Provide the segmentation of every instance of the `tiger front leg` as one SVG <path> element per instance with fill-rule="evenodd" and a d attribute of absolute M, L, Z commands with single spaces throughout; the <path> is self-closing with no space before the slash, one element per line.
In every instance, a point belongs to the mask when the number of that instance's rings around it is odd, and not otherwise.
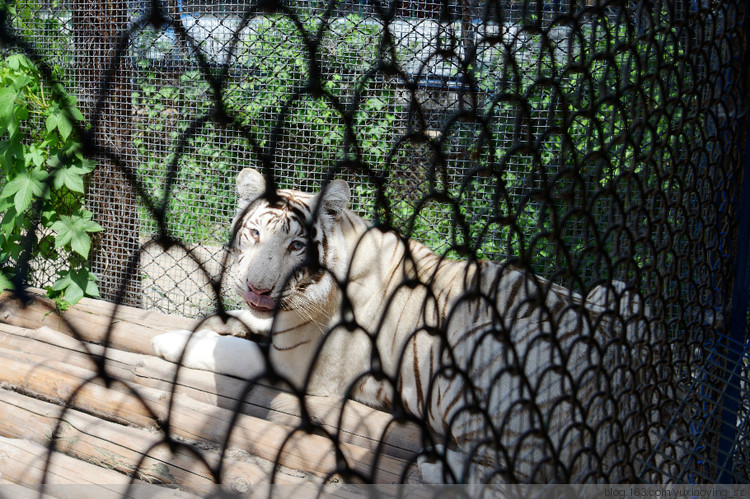
<path fill-rule="evenodd" d="M 207 318 L 198 326 L 200 330 L 205 329 L 214 331 L 222 335 L 231 335 L 241 337 L 251 337 L 266 335 L 270 327 L 271 323 L 268 319 L 260 320 L 247 310 L 234 310 L 228 311 L 225 317 L 226 321 L 218 315 L 214 315 Z"/>
<path fill-rule="evenodd" d="M 265 371 L 266 365 L 265 357 L 257 344 L 249 340 L 233 336 L 223 336 L 213 331 L 207 330 L 190 331 L 186 330 L 176 330 L 155 336 L 152 340 L 152 344 L 155 354 L 171 362 L 180 363 L 186 367 L 239 377 L 246 379 L 259 375 Z"/>

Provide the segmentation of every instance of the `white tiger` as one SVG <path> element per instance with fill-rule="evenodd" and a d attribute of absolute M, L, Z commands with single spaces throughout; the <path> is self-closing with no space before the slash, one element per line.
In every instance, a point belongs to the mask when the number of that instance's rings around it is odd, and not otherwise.
<path fill-rule="evenodd" d="M 264 177 L 254 169 L 244 169 L 237 178 L 239 208 L 232 225 L 236 270 L 232 276 L 234 287 L 249 307 L 232 313 L 245 327 L 225 326 L 220 335 L 213 331 L 176 331 L 157 336 L 152 343 L 157 354 L 176 363 L 188 343 L 182 362 L 187 366 L 248 378 L 262 375 L 268 367 L 260 346 L 241 337 L 251 332 L 270 338 L 270 361 L 277 373 L 308 394 L 342 397 L 348 395 L 371 406 L 390 407 L 396 398 L 404 408 L 424 421 L 453 448 L 451 466 L 436 468 L 421 460 L 428 481 L 617 481 L 638 477 L 655 437 L 649 433 L 656 422 L 649 412 L 653 396 L 642 397 L 633 374 L 632 344 L 648 347 L 647 326 L 638 302 L 617 282 L 593 288 L 586 299 L 529 272 L 487 261 L 447 261 L 417 242 L 374 227 L 348 209 L 350 191 L 346 181 L 332 181 L 317 195 L 280 189 L 273 200 L 266 199 Z"/>

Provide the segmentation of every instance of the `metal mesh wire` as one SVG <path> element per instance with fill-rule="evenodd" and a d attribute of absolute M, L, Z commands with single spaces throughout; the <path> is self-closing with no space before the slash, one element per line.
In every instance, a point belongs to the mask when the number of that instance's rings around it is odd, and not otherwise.
<path fill-rule="evenodd" d="M 209 283 L 220 276 L 236 204 L 235 179 L 242 167 L 265 168 L 282 188 L 316 191 L 332 176 L 348 180 L 353 190 L 352 209 L 386 228 L 393 228 L 449 257 L 509 261 L 584 296 L 596 285 L 617 280 L 638 291 L 653 322 L 653 364 L 643 370 L 668 381 L 676 413 L 662 415 L 662 442 L 651 446 L 640 479 L 704 483 L 728 476 L 735 482 L 748 481 L 749 336 L 730 338 L 728 312 L 731 302 L 747 115 L 740 76 L 747 61 L 747 4 L 731 0 L 705 2 L 435 1 L 370 2 L 346 1 L 265 2 L 188 0 L 126 2 L 36 2 L 34 19 L 10 19 L 11 26 L 48 65 L 60 65 L 63 82 L 78 100 L 89 123 L 90 152 L 100 163 L 89 184 L 86 201 L 104 228 L 93 263 L 104 299 L 195 317 L 215 311 L 217 300 Z M 165 229 L 184 245 L 163 249 L 158 220 L 135 193 L 135 178 L 143 193 L 157 203 L 166 197 Z M 654 464 L 671 438 L 690 441 L 682 465 L 666 472 Z M 31 285 L 48 286 L 58 269 L 41 259 L 27 279 Z M 739 399 L 727 401 L 724 384 L 736 372 Z M 727 434 L 720 423 L 728 410 L 737 427 Z M 242 303 L 228 290 L 222 297 L 232 307 Z"/>

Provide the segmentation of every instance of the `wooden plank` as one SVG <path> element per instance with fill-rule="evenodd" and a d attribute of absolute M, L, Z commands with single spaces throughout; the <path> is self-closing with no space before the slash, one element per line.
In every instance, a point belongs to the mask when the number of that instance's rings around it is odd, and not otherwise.
<path fill-rule="evenodd" d="M 414 425 L 394 424 L 391 415 L 351 400 L 347 401 L 341 414 L 342 401 L 327 397 L 306 397 L 306 404 L 310 416 L 324 425 L 329 432 L 335 433 L 341 428 L 340 437 L 343 441 L 375 451 L 381 443 L 384 454 L 403 459 L 410 459 L 420 448 L 420 430 Z M 33 330 L 7 325 L 0 325 L 0 346 L 21 352 L 34 353 L 44 348 L 45 355 L 51 359 L 90 369 L 94 369 L 94 363 L 86 353 L 102 354 L 103 350 L 95 345 L 84 345 L 72 338 L 47 328 Z M 171 392 L 176 366 L 161 359 L 110 349 L 107 353 L 107 366 L 112 375 L 118 379 Z M 177 391 L 200 401 L 233 410 L 238 406 L 237 401 L 246 388 L 246 382 L 234 378 L 196 370 L 181 368 Z M 239 407 L 243 413 L 291 427 L 299 427 L 302 423 L 298 397 L 259 384 L 253 388 Z"/>
<path fill-rule="evenodd" d="M 325 476 L 337 470 L 337 457 L 333 442 L 325 437 L 298 431 L 290 433 L 289 429 L 274 423 L 196 401 L 178 393 L 171 396 L 163 391 L 139 386 L 136 390 L 121 392 L 90 383 L 96 376 L 92 371 L 49 360 L 48 358 L 0 349 L 0 380 L 11 386 L 46 397 L 113 421 L 145 427 L 154 427 L 158 421 L 166 422 L 173 433 L 184 438 L 243 449 L 262 458 L 293 468 Z M 398 481 L 405 466 L 404 461 L 383 455 L 377 456 L 372 451 L 345 443 L 339 443 L 338 447 L 350 467 L 368 476 L 373 482 L 392 483 Z"/>
<path fill-rule="evenodd" d="M 128 427 L 109 422 L 69 408 L 62 416 L 62 407 L 5 390 L 0 390 L 0 420 L 4 422 L 0 432 L 4 437 L 25 438 L 45 446 L 60 421 L 56 441 L 56 450 L 76 457 L 85 461 L 130 475 L 134 475 L 145 481 L 178 485 L 182 488 L 196 493 L 205 494 L 215 489 L 214 478 L 210 470 L 192 453 L 178 446 L 174 453 L 170 452 L 160 434 L 133 427 Z M 223 482 L 229 484 L 239 481 L 243 483 L 267 483 L 274 463 L 260 461 L 256 458 L 242 460 L 226 457 L 223 463 Z M 277 476 L 277 483 L 299 483 L 306 480 L 297 475 L 282 470 Z M 193 447 L 205 458 L 209 465 L 216 469 L 219 459 L 218 452 Z"/>

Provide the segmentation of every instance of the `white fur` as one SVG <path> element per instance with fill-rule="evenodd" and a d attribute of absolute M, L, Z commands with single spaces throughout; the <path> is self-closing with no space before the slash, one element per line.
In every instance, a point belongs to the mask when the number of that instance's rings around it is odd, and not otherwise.
<path fill-rule="evenodd" d="M 310 394 L 343 397 L 346 393 L 373 406 L 386 406 L 398 394 L 409 411 L 423 418 L 437 434 L 451 434 L 460 447 L 486 430 L 486 420 L 448 402 L 462 394 L 464 386 L 438 374 L 430 381 L 428 367 L 444 365 L 450 360 L 441 349 L 440 337 L 428 334 L 428 329 L 439 327 L 453 350 L 455 366 L 472 374 L 475 393 L 493 419 L 520 410 L 512 402 L 529 396 L 524 379 L 536 387 L 534 402 L 543 406 L 557 399 L 566 389 L 562 380 L 539 376 L 550 362 L 562 362 L 561 357 L 548 349 L 543 333 L 574 331 L 582 337 L 595 338 L 617 332 L 610 322 L 602 325 L 610 330 L 593 333 L 589 316 L 615 307 L 639 315 L 639 304 L 627 299 L 620 285 L 596 288 L 589 295 L 590 301 L 533 275 L 487 262 L 454 262 L 441 259 L 423 245 L 401 238 L 398 234 L 374 229 L 347 208 L 350 194 L 346 182 L 333 181 L 317 196 L 288 190 L 279 192 L 313 208 L 311 218 L 318 234 L 324 231 L 333 250 L 322 264 L 327 269 L 322 277 L 288 300 L 291 306 L 271 313 L 248 309 L 232 312 L 242 326 L 225 326 L 223 332 L 241 336 L 250 331 L 271 337 L 270 362 L 288 382 Z M 243 170 L 238 179 L 239 209 L 234 221 L 237 266 L 231 277 L 240 295 L 250 286 L 272 290 L 270 294 L 280 304 L 286 282 L 304 260 L 304 255 L 288 250 L 300 236 L 295 226 L 289 232 L 261 222 L 268 214 L 263 177 L 255 170 Z M 183 365 L 250 379 L 263 373 L 266 361 L 256 344 L 241 338 L 200 331 L 191 337 L 188 331 L 176 331 L 154 338 L 155 353 L 171 361 L 178 361 L 187 342 Z M 561 409 L 543 423 L 522 412 L 502 423 L 509 434 L 526 432 L 529 425 L 545 425 L 551 436 L 551 445 L 562 445 L 556 438 L 573 439 L 575 434 L 556 435 L 572 421 Z M 578 338 L 569 336 L 559 347 L 571 349 L 564 365 L 577 380 L 589 365 L 588 350 L 576 350 Z M 536 460 L 550 450 L 543 443 L 523 449 L 513 471 L 519 478 L 535 472 Z M 522 359 L 523 377 L 493 377 L 512 359 Z M 396 395 L 392 383 L 361 375 L 370 371 L 373 353 L 379 358 L 381 372 L 399 387 Z M 495 331 L 507 328 L 500 341 L 497 334 L 461 339 L 467 329 Z M 443 476 L 442 470 L 423 460 L 424 472 L 431 477 Z M 554 310 L 561 302 L 571 305 L 551 320 L 542 309 Z M 467 294 L 489 296 L 493 302 L 460 299 Z M 543 296 L 543 308 L 535 309 L 528 297 Z M 455 453 L 447 457 L 454 472 L 460 467 Z M 605 418 L 610 406 L 603 406 L 601 415 L 593 409 L 589 413 Z M 575 448 L 560 453 L 561 459 L 575 455 Z M 630 321 L 628 328 L 642 329 L 640 321 Z M 344 295 L 350 300 L 351 310 L 342 308 Z M 539 338 L 530 344 L 526 339 L 530 333 Z M 431 399 L 426 399 L 430 384 L 434 386 Z M 413 287 L 402 286 L 407 281 L 421 283 Z M 588 446 L 603 445 L 585 441 Z"/>
<path fill-rule="evenodd" d="M 151 341 L 156 354 L 172 362 L 178 362 L 187 344 L 187 348 L 182 359 L 182 364 L 193 368 L 226 374 L 246 379 L 252 378 L 265 372 L 265 360 L 257 344 L 238 337 L 230 336 L 222 336 L 211 330 L 175 330 L 157 336 Z"/>

